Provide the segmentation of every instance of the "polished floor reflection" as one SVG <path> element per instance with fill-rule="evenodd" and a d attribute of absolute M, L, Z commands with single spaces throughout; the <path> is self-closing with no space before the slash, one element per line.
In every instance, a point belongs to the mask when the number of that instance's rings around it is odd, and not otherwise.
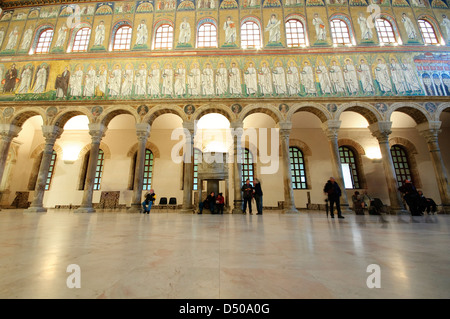
<path fill-rule="evenodd" d="M 250 298 L 288 299 L 311 298 L 450 298 L 450 215 L 423 216 L 414 221 L 408 216 L 356 216 L 349 213 L 344 220 L 326 218 L 325 212 L 303 212 L 298 215 L 284 215 L 277 212 L 267 212 L 263 215 L 196 215 L 160 212 L 148 215 L 111 212 L 99 212 L 91 214 L 77 214 L 72 211 L 52 210 L 43 214 L 3 209 L 0 213 L 0 298 L 209 298 L 243 299 Z M 368 288 L 368 284 L 380 283 L 381 288 Z M 67 288 L 77 282 L 81 283 L 81 288 Z M 379 270 L 372 271 L 370 265 L 379 265 Z"/>

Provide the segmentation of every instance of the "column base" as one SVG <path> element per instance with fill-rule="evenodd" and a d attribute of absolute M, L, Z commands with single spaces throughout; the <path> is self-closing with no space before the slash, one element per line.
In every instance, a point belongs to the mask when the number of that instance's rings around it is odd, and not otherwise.
<path fill-rule="evenodd" d="M 194 214 L 195 212 L 196 211 L 192 208 L 188 208 L 186 209 L 182 208 L 179 212 L 179 213 L 186 214 Z"/>
<path fill-rule="evenodd" d="M 127 209 L 127 213 L 141 213 L 142 211 L 143 210 L 141 205 L 132 204 L 130 208 Z"/>
<path fill-rule="evenodd" d="M 234 214 L 243 214 L 243 212 L 242 208 L 235 208 L 237 207 L 233 208 L 231 213 Z"/>
<path fill-rule="evenodd" d="M 29 207 L 29 208 L 24 211 L 24 212 L 37 213 L 43 212 L 47 212 L 47 209 L 43 207 Z"/>
<path fill-rule="evenodd" d="M 94 213 L 95 211 L 96 210 L 92 207 L 81 207 L 77 209 L 73 212 L 76 213 Z"/>
<path fill-rule="evenodd" d="M 300 212 L 294 207 L 289 207 L 291 208 L 287 208 L 283 209 L 281 213 L 284 214 L 299 214 Z"/>
<path fill-rule="evenodd" d="M 448 205 L 442 205 L 441 208 L 440 212 L 438 207 L 438 212 L 442 213 L 443 214 L 450 214 L 450 206 Z"/>

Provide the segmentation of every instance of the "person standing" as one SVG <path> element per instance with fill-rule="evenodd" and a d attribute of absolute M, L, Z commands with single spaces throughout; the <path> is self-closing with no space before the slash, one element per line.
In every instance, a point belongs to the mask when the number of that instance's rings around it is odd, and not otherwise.
<path fill-rule="evenodd" d="M 257 215 L 262 215 L 263 203 L 263 194 L 260 181 L 258 180 L 260 179 L 255 178 L 254 193 L 255 200 L 257 208 Z"/>
<path fill-rule="evenodd" d="M 217 195 L 216 200 L 217 210 L 218 214 L 223 214 L 224 206 L 224 198 L 222 193 L 218 193 L 218 197 Z"/>
<path fill-rule="evenodd" d="M 324 187 L 324 193 L 328 194 L 328 198 L 330 206 L 330 212 L 331 218 L 334 218 L 334 206 L 336 203 L 336 209 L 338 214 L 338 218 L 343 218 L 340 206 L 340 202 L 341 190 L 339 186 L 333 177 L 330 177 L 330 178 L 327 182 Z"/>
<path fill-rule="evenodd" d="M 207 196 L 206 201 L 208 203 L 211 214 L 215 214 L 215 211 L 216 197 L 214 192 L 212 192 Z"/>
<path fill-rule="evenodd" d="M 251 184 L 249 179 L 247 179 L 245 184 L 243 185 L 241 189 L 243 193 L 243 197 L 244 201 L 243 206 L 243 213 L 246 214 L 247 206 L 248 205 L 249 210 L 249 214 L 252 214 L 252 208 L 251 201 L 253 197 L 254 189 L 252 184 Z"/>
<path fill-rule="evenodd" d="M 143 203 L 142 204 L 144 210 L 143 212 L 145 215 L 145 213 L 149 214 L 152 206 L 155 200 L 156 195 L 153 189 L 149 189 L 151 190 L 145 195 L 145 199 Z"/>

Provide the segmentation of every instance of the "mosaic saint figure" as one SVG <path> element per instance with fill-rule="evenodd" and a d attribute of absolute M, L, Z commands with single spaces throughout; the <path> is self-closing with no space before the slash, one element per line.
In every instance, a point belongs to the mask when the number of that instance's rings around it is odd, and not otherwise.
<path fill-rule="evenodd" d="M 187 17 L 184 17 L 184 18 L 180 25 L 180 30 L 178 43 L 182 44 L 186 44 L 189 43 L 191 34 L 191 28 L 189 22 L 187 21 Z"/>
<path fill-rule="evenodd" d="M 281 37 L 280 26 L 280 20 L 277 19 L 275 14 L 272 14 L 267 26 L 266 25 L 265 31 L 268 32 L 269 32 L 269 43 L 274 42 L 279 42 Z"/>
<path fill-rule="evenodd" d="M 236 28 L 235 24 L 232 20 L 230 16 L 228 16 L 226 22 L 225 20 L 223 28 L 225 32 L 225 44 L 231 44 L 235 43 L 236 39 Z"/>
<path fill-rule="evenodd" d="M 145 95 L 147 92 L 147 70 L 145 64 L 141 64 L 139 69 L 136 71 L 135 76 L 135 94 L 138 95 Z"/>
<path fill-rule="evenodd" d="M 186 71 L 183 64 L 180 63 L 174 74 L 175 79 L 174 86 L 175 93 L 177 96 L 181 96 L 185 94 L 186 92 Z"/>
<path fill-rule="evenodd" d="M 22 42 L 20 46 L 20 50 L 27 50 L 30 45 L 32 38 L 33 32 L 32 28 L 28 28 L 25 32 L 23 36 Z"/>
<path fill-rule="evenodd" d="M 140 24 L 139 24 L 137 28 L 137 32 L 136 45 L 143 45 L 147 43 L 148 37 L 148 29 L 146 23 L 145 25 L 145 20 L 142 20 Z"/>
<path fill-rule="evenodd" d="M 188 76 L 188 93 L 191 95 L 196 96 L 200 95 L 201 91 L 201 72 L 197 63 L 194 63 L 193 67 L 190 71 L 189 75 Z"/>
<path fill-rule="evenodd" d="M 18 28 L 16 25 L 13 30 L 10 32 L 7 44 L 5 48 L 7 50 L 13 50 L 16 46 L 19 34 Z"/>
<path fill-rule="evenodd" d="M 394 59 L 391 59 L 390 68 L 392 80 L 394 84 L 395 88 L 398 93 L 405 93 L 406 91 L 406 85 L 404 77 L 403 71 L 400 64 Z"/>
<path fill-rule="evenodd" d="M 107 86 L 107 78 L 108 72 L 105 65 L 102 65 L 99 70 L 96 80 L 96 95 L 103 96 L 107 95 L 106 94 Z"/>
<path fill-rule="evenodd" d="M 207 63 L 202 73 L 202 94 L 205 95 L 214 95 L 214 72 L 212 68 L 210 63 Z"/>
<path fill-rule="evenodd" d="M 122 79 L 122 72 L 119 65 L 116 65 L 109 77 L 108 86 L 110 95 L 112 96 L 116 96 L 120 95 L 120 91 Z"/>
<path fill-rule="evenodd" d="M 314 17 L 312 21 L 313 24 L 315 28 L 316 38 L 319 41 L 325 41 L 326 39 L 326 33 L 325 24 L 321 18 L 319 17 L 318 13 L 314 13 Z"/>
<path fill-rule="evenodd" d="M 70 72 L 67 67 L 65 67 L 63 72 L 59 75 L 57 77 L 55 81 L 56 97 L 58 98 L 62 98 L 67 96 L 69 86 L 70 76 Z"/>
<path fill-rule="evenodd" d="M 259 72 L 259 80 L 260 90 L 263 95 L 269 95 L 273 93 L 271 71 L 266 62 L 263 62 L 262 65 L 261 69 Z"/>
<path fill-rule="evenodd" d="M 314 77 L 314 72 L 312 66 L 308 64 L 305 60 L 304 65 L 301 74 L 301 82 L 304 87 L 306 94 L 310 94 L 314 95 L 317 93 L 316 88 Z"/>
<path fill-rule="evenodd" d="M 82 86 L 83 76 L 84 74 L 81 66 L 78 66 L 71 76 L 69 84 L 70 84 L 70 95 L 76 97 L 81 97 L 83 92 L 82 90 Z"/>
<path fill-rule="evenodd" d="M 384 93 L 392 91 L 392 87 L 388 71 L 388 67 L 381 59 L 377 59 L 378 63 L 375 69 L 375 77 L 380 86 L 380 90 L 384 92 Z"/>
<path fill-rule="evenodd" d="M 299 84 L 300 86 L 299 79 L 299 74 L 298 69 L 295 65 L 294 62 L 291 61 L 287 70 L 287 83 L 288 93 L 291 95 L 295 95 L 299 93 Z"/>
<path fill-rule="evenodd" d="M 226 68 L 225 67 L 224 63 L 220 63 L 218 68 L 216 72 L 216 94 L 218 95 L 222 95 L 227 93 L 228 87 L 228 72 Z"/>
<path fill-rule="evenodd" d="M 344 93 L 345 91 L 345 84 L 341 67 L 339 66 L 335 60 L 332 61 L 332 65 L 330 68 L 330 78 L 334 91 L 339 94 L 340 93 Z"/>
<path fill-rule="evenodd" d="M 375 92 L 374 88 L 371 74 L 371 70 L 369 66 L 364 59 L 360 59 L 360 65 L 358 70 L 362 87 L 364 93 Z"/>
<path fill-rule="evenodd" d="M 33 72 L 32 67 L 31 65 L 27 65 L 23 71 L 22 72 L 21 77 L 21 81 L 17 91 L 18 95 L 19 94 L 29 93 L 28 92 L 31 84 Z"/>
<path fill-rule="evenodd" d="M 48 71 L 47 73 L 47 68 L 44 66 L 40 66 L 37 71 L 35 79 L 34 89 L 33 93 L 44 93 L 47 81 Z"/>
<path fill-rule="evenodd" d="M 402 17 L 401 21 L 402 21 L 404 26 L 406 30 L 407 35 L 409 39 L 416 39 L 417 35 L 415 28 L 413 23 L 409 17 L 407 17 L 406 13 L 402 13 Z"/>
<path fill-rule="evenodd" d="M 87 97 L 91 97 L 95 95 L 95 87 L 96 75 L 96 71 L 93 65 L 91 65 L 86 73 L 85 78 L 85 82 L 83 95 Z"/>
<path fill-rule="evenodd" d="M 254 66 L 253 62 L 250 62 L 248 67 L 246 71 L 244 73 L 244 80 L 246 87 L 246 93 L 249 95 L 253 95 L 257 93 L 258 86 L 257 81 L 257 72 Z"/>
<path fill-rule="evenodd" d="M 161 73 L 159 68 L 157 64 L 156 63 L 152 65 L 152 69 L 150 71 L 148 75 L 148 94 L 152 96 L 156 96 L 160 94 L 160 79 Z"/>
<path fill-rule="evenodd" d="M 231 67 L 229 71 L 229 82 L 230 94 L 241 94 L 242 92 L 240 75 L 240 71 L 235 62 L 233 62 Z"/>
<path fill-rule="evenodd" d="M 358 93 L 359 89 L 359 87 L 357 75 L 355 66 L 352 63 L 350 59 L 346 59 L 345 62 L 346 63 L 344 67 L 343 73 L 345 83 L 348 91 L 350 95 L 352 95 Z"/>
<path fill-rule="evenodd" d="M 372 39 L 373 35 L 372 30 L 369 25 L 367 20 L 362 12 L 360 12 L 359 16 L 357 21 L 360 27 L 361 34 L 361 38 L 364 40 L 367 40 Z"/>
<path fill-rule="evenodd" d="M 170 64 L 166 64 L 165 68 L 162 73 L 162 94 L 164 95 L 168 95 L 172 96 L 173 92 L 174 78 L 174 71 Z"/>
<path fill-rule="evenodd" d="M 134 74 L 134 70 L 132 65 L 127 65 L 127 66 L 124 72 L 123 73 L 123 81 L 121 89 L 121 95 L 123 96 L 127 96 L 131 95 L 133 86 Z"/>
<path fill-rule="evenodd" d="M 105 38 L 105 30 L 104 21 L 100 21 L 99 25 L 96 27 L 95 32 L 94 45 L 97 46 L 102 46 Z"/>
<path fill-rule="evenodd" d="M 273 74 L 273 82 L 276 94 L 286 94 L 286 81 L 285 72 L 281 64 L 281 62 L 277 62 L 272 72 Z"/>
<path fill-rule="evenodd" d="M 63 47 L 66 39 L 68 29 L 65 23 L 59 28 L 57 39 L 55 43 L 55 47 Z"/>
<path fill-rule="evenodd" d="M 329 75 L 328 70 L 323 61 L 320 61 L 318 66 L 316 72 L 318 75 L 318 77 L 321 89 L 323 94 L 331 94 L 332 92 L 332 88 L 331 81 Z"/>

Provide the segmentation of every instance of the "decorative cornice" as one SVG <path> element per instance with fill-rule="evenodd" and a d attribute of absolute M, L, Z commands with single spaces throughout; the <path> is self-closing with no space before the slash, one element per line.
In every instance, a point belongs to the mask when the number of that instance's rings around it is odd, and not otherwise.
<path fill-rule="evenodd" d="M 77 3 L 96 2 L 100 2 L 102 1 L 88 0 L 12 0 L 10 1 L 0 1 L 0 7 L 4 9 L 5 8 L 27 7 L 34 6 L 42 6 L 47 5 L 64 4 Z"/>

